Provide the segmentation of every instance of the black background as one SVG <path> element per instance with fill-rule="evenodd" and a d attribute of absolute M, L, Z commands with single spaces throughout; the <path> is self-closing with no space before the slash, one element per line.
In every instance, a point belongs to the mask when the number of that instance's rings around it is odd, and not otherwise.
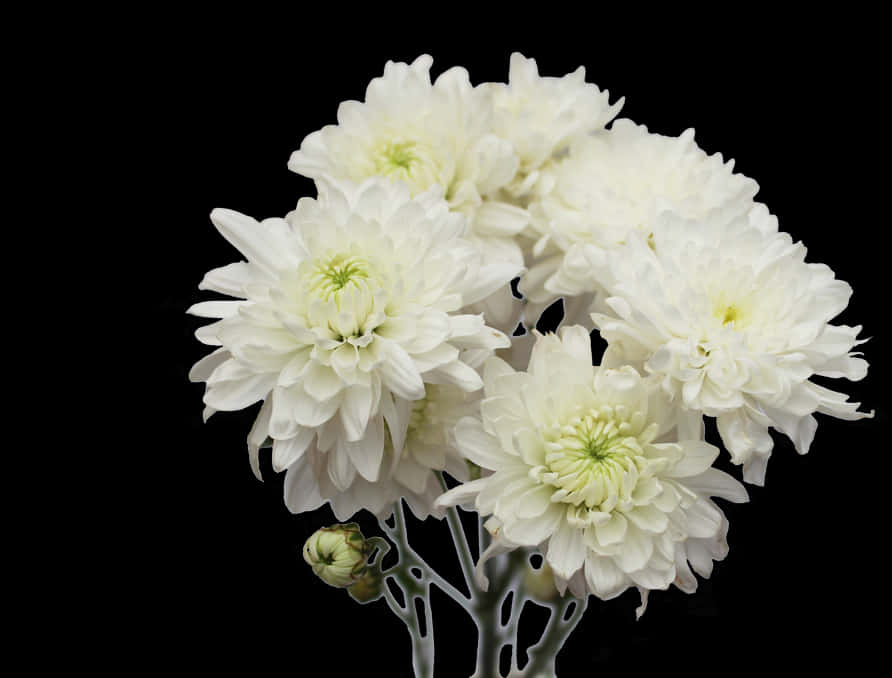
<path fill-rule="evenodd" d="M 301 196 L 314 194 L 312 182 L 287 171 L 286 162 L 306 134 L 334 121 L 339 101 L 363 98 L 365 87 L 389 59 L 409 61 L 425 51 L 434 55 L 434 75 L 455 64 L 468 67 L 473 83 L 507 80 L 508 56 L 515 49 L 537 59 L 543 75 L 562 75 L 585 64 L 589 81 L 627 100 L 621 115 L 670 136 L 694 126 L 700 147 L 736 159 L 736 169 L 760 182 L 759 198 L 779 217 L 781 228 L 809 245 L 809 260 L 828 264 L 855 289 L 849 308 L 835 322 L 863 326 L 871 369 L 865 381 L 837 386 L 878 413 L 874 420 L 843 422 L 822 416 L 811 453 L 800 458 L 787 439 L 777 436 L 765 488 L 750 488 L 751 503 L 724 507 L 730 519 L 730 555 L 694 593 L 653 592 L 646 616 L 635 622 L 636 591 L 606 603 L 595 600 L 558 660 L 560 675 L 571 676 L 621 669 L 635 675 L 659 666 L 698 676 L 726 670 L 864 668 L 888 629 L 885 604 L 887 482 L 878 469 L 888 451 L 885 344 L 888 168 L 880 143 L 888 122 L 879 110 L 880 48 L 856 25 L 834 22 L 773 31 L 767 21 L 732 35 L 724 23 L 709 30 L 643 36 L 626 25 L 600 24 L 583 35 L 485 30 L 444 35 L 374 26 L 347 34 L 334 15 L 323 21 L 222 27 L 205 21 L 146 29 L 128 46 L 129 76 L 139 82 L 127 109 L 133 114 L 127 150 L 137 147 L 146 171 L 138 212 L 151 230 L 138 254 L 153 273 L 145 284 L 150 314 L 138 340 L 148 346 L 150 419 L 136 443 L 148 448 L 150 491 L 118 535 L 140 543 L 138 564 L 114 582 L 144 662 L 185 670 L 227 669 L 247 661 L 260 675 L 275 668 L 293 675 L 352 675 L 374 656 L 381 663 L 372 675 L 411 676 L 409 635 L 382 602 L 361 607 L 314 577 L 299 555 L 303 542 L 316 528 L 335 521 L 327 507 L 311 514 L 291 516 L 282 502 L 282 480 L 263 458 L 265 483 L 257 482 L 249 468 L 244 440 L 257 410 L 216 414 L 207 425 L 201 423 L 203 385 L 187 383 L 188 367 L 209 350 L 191 335 L 204 322 L 184 314 L 189 305 L 214 296 L 196 289 L 205 271 L 241 259 L 210 225 L 209 210 L 225 206 L 259 218 L 284 215 Z M 470 675 L 475 654 L 472 627 L 444 596 L 434 601 L 440 677 Z M 457 575 L 445 524 L 409 524 L 425 552 L 449 576 Z M 375 533 L 375 523 L 366 515 L 358 517 L 367 535 Z"/>

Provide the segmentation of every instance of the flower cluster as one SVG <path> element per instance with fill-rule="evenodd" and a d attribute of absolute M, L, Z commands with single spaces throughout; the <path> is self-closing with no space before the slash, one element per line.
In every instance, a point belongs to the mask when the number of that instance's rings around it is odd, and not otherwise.
<path fill-rule="evenodd" d="M 806 262 L 806 248 L 782 231 L 766 206 L 755 201 L 759 185 L 695 143 L 693 129 L 669 138 L 617 116 L 623 104 L 585 80 L 584 68 L 562 77 L 540 76 L 535 61 L 513 54 L 507 83 L 472 84 L 467 70 L 452 67 L 432 80 L 429 55 L 408 64 L 391 62 L 368 86 L 364 101 L 341 103 L 335 123 L 306 136 L 287 167 L 316 181 L 317 197 L 301 199 L 287 216 L 259 221 L 231 210 L 214 209 L 210 220 L 245 259 L 208 272 L 200 287 L 232 298 L 196 303 L 188 312 L 216 320 L 197 331 L 198 340 L 217 348 L 193 367 L 190 378 L 205 383 L 205 416 L 261 404 L 247 441 L 251 467 L 260 478 L 260 450 L 270 446 L 273 471 L 285 471 L 285 503 L 295 513 L 329 504 L 340 521 L 366 509 L 382 518 L 403 498 L 419 517 L 442 517 L 450 505 L 474 506 L 494 539 L 477 564 L 481 587 L 486 560 L 516 548 L 540 549 L 558 593 L 609 599 L 634 586 L 643 593 L 675 585 L 689 593 L 727 552 L 727 519 L 713 500 L 747 501 L 744 485 L 712 465 L 722 450 L 704 440 L 704 417 L 715 417 L 723 445 L 747 482 L 763 485 L 775 428 L 806 453 L 817 430 L 816 413 L 851 420 L 869 416 L 840 393 L 813 382 L 813 376 L 861 380 L 868 366 L 855 350 L 861 328 L 830 324 L 846 308 L 852 290 L 825 265 Z M 559 336 L 533 330 L 544 308 L 563 297 L 566 317 Z M 608 344 L 603 356 L 593 358 L 589 336 L 594 328 Z M 338 573 L 339 585 L 355 579 L 352 559 Z M 314 567 L 331 563 L 316 540 Z M 441 472 L 460 482 L 443 494 Z"/>

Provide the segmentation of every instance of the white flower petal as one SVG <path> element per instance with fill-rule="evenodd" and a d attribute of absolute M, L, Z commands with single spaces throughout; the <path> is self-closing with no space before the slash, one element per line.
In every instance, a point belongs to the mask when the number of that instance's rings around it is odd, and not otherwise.
<path fill-rule="evenodd" d="M 531 546 L 537 546 L 552 534 L 559 524 L 563 516 L 563 510 L 553 505 L 543 513 L 533 518 L 518 520 L 510 523 L 506 523 L 503 529 L 507 539 L 520 545 Z"/>
<path fill-rule="evenodd" d="M 340 418 L 349 441 L 357 441 L 362 438 L 366 431 L 372 411 L 372 389 L 364 386 L 351 386 L 345 390 L 340 409 Z"/>
<path fill-rule="evenodd" d="M 260 447 L 266 439 L 272 408 L 272 397 L 268 397 L 264 402 L 253 424 L 248 436 L 247 441 L 249 456 L 249 462 L 255 477 L 262 481 L 259 460 L 259 453 Z"/>
<path fill-rule="evenodd" d="M 312 463 L 308 456 L 304 456 L 289 467 L 286 473 L 284 484 L 284 496 L 285 504 L 292 513 L 300 513 L 314 510 L 323 504 L 324 500 L 320 494 L 318 484 L 313 469 Z"/>
<path fill-rule="evenodd" d="M 679 442 L 683 450 L 683 456 L 671 469 L 668 473 L 669 477 L 684 478 L 701 474 L 713 464 L 720 452 L 718 448 L 701 440 L 684 440 Z"/>
<path fill-rule="evenodd" d="M 274 440 L 273 444 L 272 463 L 274 471 L 279 472 L 286 469 L 300 459 L 310 445 L 315 435 L 315 430 L 310 428 L 301 428 L 295 437 L 285 440 Z"/>
<path fill-rule="evenodd" d="M 474 463 L 485 468 L 497 470 L 505 466 L 508 459 L 506 452 L 501 449 L 496 438 L 487 433 L 483 428 L 479 420 L 469 417 L 465 417 L 459 421 L 455 430 L 456 442 L 461 454 Z"/>
<path fill-rule="evenodd" d="M 618 596 L 629 586 L 630 582 L 624 573 L 613 562 L 610 558 L 601 557 L 589 552 L 586 557 L 585 564 L 585 579 L 590 591 L 602 600 L 609 600 Z"/>
<path fill-rule="evenodd" d="M 701 474 L 685 478 L 684 482 L 686 487 L 705 496 L 718 497 L 737 503 L 747 502 L 749 498 L 745 487 L 738 481 L 728 474 L 713 468 L 709 468 Z"/>
<path fill-rule="evenodd" d="M 392 342 L 386 342 L 383 349 L 384 359 L 380 366 L 380 372 L 383 384 L 396 395 L 407 400 L 417 400 L 424 396 L 424 382 L 409 354 L 397 344 Z"/>
<path fill-rule="evenodd" d="M 444 493 L 436 500 L 435 505 L 439 507 L 448 507 L 466 503 L 468 501 L 475 498 L 479 492 L 486 484 L 488 480 L 487 478 L 482 478 L 477 480 L 466 482 L 459 485 Z"/>
<path fill-rule="evenodd" d="M 370 420 L 364 437 L 354 442 L 344 439 L 339 439 L 339 446 L 346 454 L 361 476 L 367 480 L 373 482 L 379 478 L 384 448 L 384 427 L 383 418 L 379 416 Z"/>
<path fill-rule="evenodd" d="M 581 531 L 562 522 L 552 536 L 548 542 L 547 561 L 557 575 L 568 580 L 584 565 L 586 550 Z"/>

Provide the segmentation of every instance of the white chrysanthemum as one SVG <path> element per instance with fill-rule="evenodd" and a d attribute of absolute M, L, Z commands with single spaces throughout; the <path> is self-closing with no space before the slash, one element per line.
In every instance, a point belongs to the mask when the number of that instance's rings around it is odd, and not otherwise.
<path fill-rule="evenodd" d="M 432 515 L 442 519 L 446 509 L 434 507 L 434 501 L 442 493 L 441 484 L 435 473 L 446 471 L 457 480 L 469 479 L 468 463 L 457 452 L 454 439 L 454 428 L 459 419 L 474 412 L 480 392 L 470 394 L 451 384 L 425 384 L 425 397 L 417 401 L 395 400 L 399 420 L 409 422 L 402 438 L 392 439 L 388 430 L 386 435 L 382 468 L 386 471 L 374 483 L 358 476 L 347 490 L 338 488 L 331 480 L 328 471 L 326 455 L 311 451 L 289 467 L 285 479 L 285 501 L 289 509 L 296 513 L 313 510 L 328 502 L 338 520 L 345 520 L 363 508 L 381 518 L 388 516 L 397 500 L 402 497 L 420 520 Z"/>
<path fill-rule="evenodd" d="M 738 481 L 710 466 L 720 451 L 702 440 L 700 417 L 679 419 L 655 380 L 642 378 L 630 365 L 616 370 L 593 366 L 589 335 L 583 327 L 573 326 L 537 339 L 527 373 L 515 371 L 498 358 L 490 358 L 484 369 L 485 394 L 479 417 L 461 419 L 455 433 L 460 452 L 493 474 L 451 489 L 438 500 L 438 505 L 451 505 L 474 498 L 480 515 L 492 515 L 487 524 L 497 537 L 483 559 L 516 546 L 542 546 L 562 592 L 568 586 L 577 597 L 589 592 L 603 599 L 613 598 L 632 585 L 644 590 L 664 589 L 673 583 L 689 593 L 697 586 L 688 564 L 704 577 L 710 575 L 713 561 L 725 557 L 727 521 L 709 496 L 744 502 L 747 494 Z"/>
<path fill-rule="evenodd" d="M 393 468 L 382 464 L 387 438 L 400 450 L 410 422 L 411 402 L 425 397 L 425 384 L 451 384 L 470 393 L 483 386 L 479 375 L 463 358 L 509 345 L 508 337 L 484 324 L 482 317 L 456 312 L 507 284 L 516 271 L 513 267 L 481 265 L 478 249 L 461 238 L 465 217 L 450 211 L 435 189 L 411 199 L 408 186 L 376 178 L 358 185 L 321 182 L 319 199 L 302 199 L 287 219 L 270 219 L 261 223 L 229 210 L 215 210 L 211 216 L 216 227 L 248 260 L 208 272 L 200 287 L 242 298 L 236 301 L 209 301 L 191 307 L 191 314 L 222 319 L 197 331 L 200 341 L 221 347 L 195 365 L 190 377 L 208 383 L 204 400 L 210 410 L 237 410 L 265 400 L 248 441 L 253 469 L 259 476 L 258 447 L 267 436 L 273 439 L 272 463 L 276 471 L 290 467 L 309 450 L 324 465 L 329 483 L 343 493 L 360 477 L 370 486 L 365 495 L 375 492 L 375 483 L 392 474 Z"/>
<path fill-rule="evenodd" d="M 614 118 L 623 105 L 623 98 L 611 106 L 609 102 L 609 92 L 600 90 L 593 84 L 585 82 L 585 67 L 580 67 L 573 73 L 560 77 L 539 76 L 536 61 L 514 52 L 510 57 L 509 84 L 489 83 L 485 86 L 492 91 L 494 104 L 493 129 L 498 136 L 509 141 L 519 157 L 518 173 L 506 190 L 517 198 L 533 193 L 542 176 L 542 170 L 557 156 L 566 151 L 571 142 L 583 135 L 601 129 Z"/>
<path fill-rule="evenodd" d="M 810 382 L 811 375 L 859 380 L 865 376 L 868 363 L 851 352 L 861 327 L 835 326 L 828 322 L 846 308 L 852 290 L 825 265 L 805 263 L 806 248 L 777 230 L 777 220 L 762 206 L 757 206 L 745 217 L 714 213 L 705 220 L 687 221 L 669 213 L 662 214 L 652 242 L 639 232 L 631 233 L 623 248 L 607 251 L 592 246 L 580 247 L 580 256 L 612 296 L 605 301 L 611 312 L 591 315 L 609 346 L 604 361 L 612 365 L 635 361 L 660 379 L 665 391 L 686 407 L 717 418 L 719 432 L 735 463 L 743 463 L 745 480 L 762 485 L 773 442 L 767 430 L 772 426 L 791 438 L 799 454 L 807 453 L 816 429 L 815 412 L 846 419 L 866 417 L 845 396 Z"/>
<path fill-rule="evenodd" d="M 466 69 L 457 67 L 446 70 L 432 85 L 430 77 L 431 57 L 425 54 L 410 64 L 387 62 L 383 76 L 370 81 L 364 102 L 346 101 L 338 109 L 338 125 L 330 125 L 307 136 L 289 161 L 289 169 L 315 180 L 327 176 L 358 181 L 374 176 L 382 176 L 407 183 L 415 194 L 426 191 L 435 184 L 441 186 L 451 209 L 465 213 L 469 218 L 469 236 L 481 247 L 487 261 L 510 261 L 522 266 L 522 254 L 512 238 L 529 223 L 527 211 L 491 198 L 516 175 L 518 160 L 510 144 L 491 132 L 492 103 L 485 89 L 472 87 Z"/>
<path fill-rule="evenodd" d="M 416 494 L 423 495 L 430 489 L 431 482 L 436 484 L 436 489 L 440 488 L 439 482 L 431 476 L 430 470 L 444 470 L 457 479 L 465 479 L 468 475 L 468 467 L 463 457 L 457 452 L 454 437 L 454 429 L 459 419 L 474 414 L 479 402 L 479 392 L 470 394 L 452 385 L 427 385 L 424 399 L 412 402 L 408 429 L 402 449 L 402 457 L 395 470 L 395 479 Z"/>
<path fill-rule="evenodd" d="M 578 140 L 566 158 L 551 168 L 552 190 L 531 206 L 532 227 L 541 236 L 534 249 L 538 260 L 522 280 L 520 288 L 530 302 L 544 307 L 561 295 L 578 295 L 599 291 L 591 271 L 579 267 L 574 245 L 591 243 L 607 249 L 622 244 L 631 230 L 651 237 L 656 227 L 656 217 L 663 210 L 670 209 L 686 218 L 698 219 L 716 209 L 746 211 L 759 188 L 755 181 L 733 172 L 733 161 L 724 162 L 720 154 L 708 155 L 696 145 L 692 128 L 675 138 L 654 134 L 628 120 L 616 120 L 610 129 Z"/>

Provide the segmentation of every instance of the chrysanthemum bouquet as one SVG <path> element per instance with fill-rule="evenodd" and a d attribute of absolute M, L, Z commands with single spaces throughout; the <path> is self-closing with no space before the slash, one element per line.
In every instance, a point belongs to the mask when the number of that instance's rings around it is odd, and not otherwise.
<path fill-rule="evenodd" d="M 610 600 L 632 586 L 640 590 L 642 615 L 650 592 L 675 586 L 690 594 L 727 553 L 728 521 L 714 499 L 745 502 L 744 484 L 712 466 L 721 450 L 704 440 L 704 417 L 715 417 L 722 442 L 747 483 L 763 485 L 775 429 L 790 438 L 799 454 L 807 452 L 817 429 L 816 413 L 852 420 L 872 416 L 810 377 L 862 379 L 868 364 L 854 351 L 860 328 L 829 324 L 847 305 L 852 289 L 823 264 L 805 263 L 806 248 L 781 231 L 766 206 L 754 201 L 757 184 L 696 145 L 692 131 L 668 138 L 617 116 L 622 105 L 585 80 L 583 68 L 561 78 L 539 76 L 535 62 L 514 54 L 507 84 L 471 85 L 466 69 L 451 68 L 430 82 L 431 57 L 386 65 L 383 76 L 370 81 L 364 102 L 343 102 L 335 124 L 309 134 L 288 162 L 293 171 L 316 180 L 317 198 L 302 198 L 287 216 L 259 221 L 231 210 L 215 209 L 210 220 L 246 260 L 209 271 L 199 287 L 235 298 L 197 303 L 188 312 L 217 320 L 196 332 L 200 341 L 217 348 L 193 367 L 190 379 L 206 382 L 205 416 L 263 403 L 247 439 L 251 467 L 260 478 L 260 450 L 271 448 L 272 468 L 285 474 L 285 504 L 296 514 L 329 504 L 338 520 L 346 521 L 365 508 L 379 518 L 382 535 L 365 537 L 354 523 L 330 526 L 308 537 L 303 556 L 321 578 L 365 603 L 383 598 L 412 634 L 416 676 L 433 675 L 431 585 L 458 601 L 478 627 L 477 678 L 498 675 L 500 649 L 511 645 L 513 676 L 553 676 L 555 656 L 586 608 L 589 596 Z M 467 590 L 445 579 L 408 544 L 403 500 L 418 518 L 447 519 Z M 551 620 L 521 666 L 516 638 L 517 622 L 527 600 L 551 609 Z M 540 315 L 563 298 L 563 325 L 556 334 L 535 331 Z M 480 514 L 473 556 L 456 505 Z M 594 328 L 608 347 L 595 365 L 590 338 Z M 500 614 L 510 598 L 507 625 Z M 391 548 L 399 559 L 385 566 Z"/>

